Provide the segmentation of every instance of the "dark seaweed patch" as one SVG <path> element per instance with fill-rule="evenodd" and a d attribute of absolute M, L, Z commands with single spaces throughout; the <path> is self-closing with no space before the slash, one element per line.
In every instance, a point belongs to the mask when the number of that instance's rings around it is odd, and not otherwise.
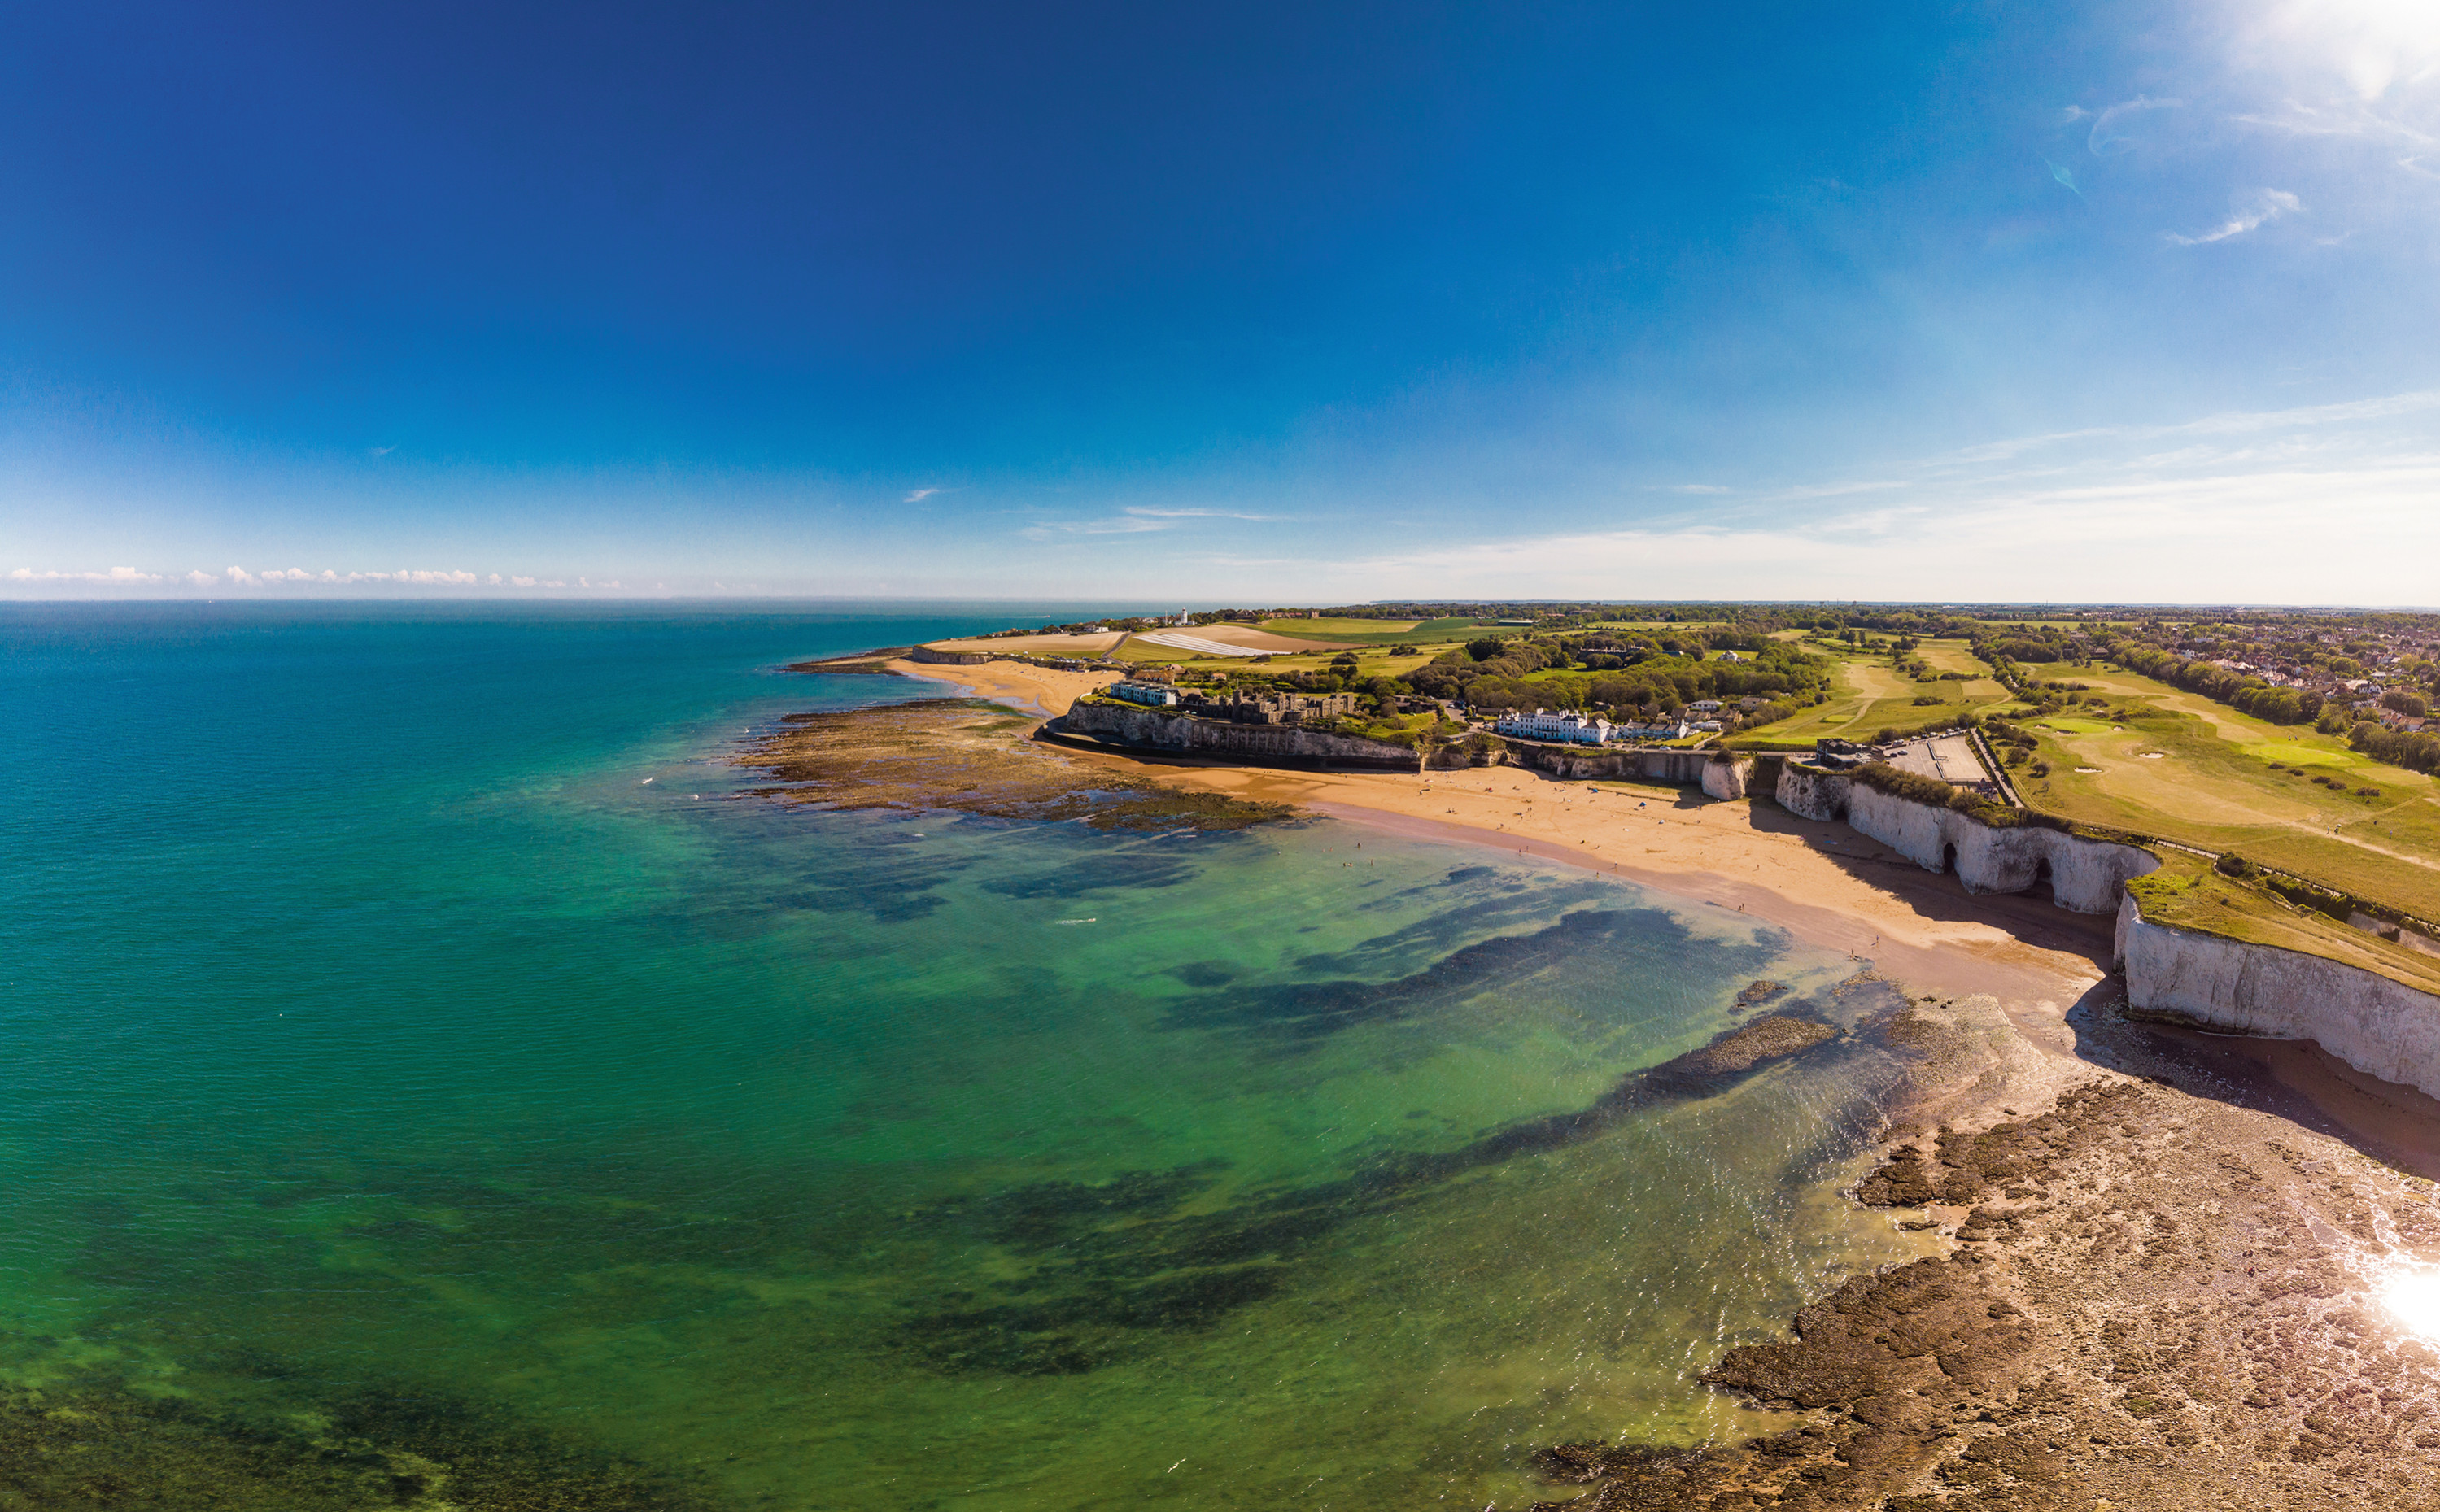
<path fill-rule="evenodd" d="M 1538 927 L 1575 905 L 1615 903 L 1616 892 L 1588 883 L 1581 886 L 1520 889 L 1476 897 L 1472 901 L 1438 908 L 1424 916 L 1336 952 L 1308 953 L 1293 963 L 1299 970 L 1313 975 L 1373 976 L 1407 969 L 1430 955 L 1463 949 L 1465 944 L 1500 932 Z M 1660 910 L 1639 910 L 1638 916 L 1648 916 L 1654 927 L 1653 944 L 1675 945 L 1688 937 L 1674 918 Z M 1411 889 L 1420 898 L 1432 889 Z"/>
<path fill-rule="evenodd" d="M 984 1240 L 1023 1253 L 1059 1246 L 1110 1219 L 1172 1209 L 1211 1186 L 1228 1163 L 1214 1160 L 1196 1163 L 1165 1172 L 1126 1172 L 1107 1183 L 1090 1184 L 1065 1181 L 1028 1183 L 974 1198 L 940 1202 L 923 1214 L 927 1224 L 959 1227 Z"/>
<path fill-rule="evenodd" d="M 1681 944 L 1688 938 L 1684 927 L 1661 911 L 1585 910 L 1562 916 L 1558 921 L 1530 934 L 1496 936 L 1461 948 L 1403 977 L 1378 982 L 1344 978 L 1212 992 L 1174 1004 L 1166 1016 L 1173 1026 L 1198 1028 L 1234 1028 L 1290 1043 L 1314 1041 L 1355 1025 L 1399 1022 L 1556 967 L 1582 952 L 1598 951 L 1631 938 L 1642 945 Z M 1324 963 L 1345 957 L 1307 957 L 1308 963 Z"/>
<path fill-rule="evenodd" d="M 749 867 L 739 881 L 700 888 L 677 905 L 645 917 L 673 938 L 751 939 L 786 927 L 790 913 L 861 914 L 881 922 L 902 922 L 927 916 L 943 902 L 934 891 L 973 865 L 973 859 L 948 847 L 927 847 L 906 838 L 883 836 L 826 850 L 823 869 L 809 875 L 798 874 L 797 836 L 786 832 L 768 845 L 769 873 L 759 876 Z"/>
<path fill-rule="evenodd" d="M 422 1504 L 556 1512 L 708 1512 L 720 1503 L 698 1486 L 671 1474 L 463 1402 L 422 1393 L 353 1391 L 320 1398 L 281 1392 L 291 1411 L 241 1414 L 127 1390 L 98 1379 L 72 1388 L 0 1396 L 0 1505 L 111 1507 L 178 1512 L 198 1509 L 278 1508 L 285 1512 L 360 1512 L 363 1508 Z M 263 1370 L 253 1379 L 280 1389 L 295 1385 L 296 1372 Z M 301 1407 L 327 1425 L 307 1429 Z"/>
<path fill-rule="evenodd" d="M 1095 855 L 1082 855 L 1052 870 L 982 883 L 985 891 L 1019 898 L 1071 898 L 1098 891 L 1118 889 L 1139 890 L 1175 886 L 1193 880 L 1200 869 L 1194 862 L 1165 852 L 1123 851 Z"/>
<path fill-rule="evenodd" d="M 1226 962 L 1212 961 L 1200 961 L 1171 968 L 1171 973 L 1189 986 L 1204 988 L 1222 987 L 1235 980 L 1239 973 L 1237 969 Z"/>
<path fill-rule="evenodd" d="M 1628 1076 L 1588 1108 L 1513 1123 L 1453 1150 L 1380 1156 L 1338 1181 L 1257 1190 L 1215 1211 L 1184 1211 L 1214 1183 L 1220 1167 L 1211 1162 L 1165 1172 L 1132 1172 L 1105 1183 L 1045 1183 L 944 1204 L 912 1215 L 922 1226 L 957 1229 L 996 1244 L 1030 1273 L 996 1287 L 990 1301 L 966 1293 L 941 1298 L 950 1306 L 910 1315 L 902 1336 L 939 1369 L 1035 1375 L 1078 1373 L 1136 1355 L 1157 1334 L 1209 1328 L 1230 1311 L 1271 1295 L 1287 1282 L 1295 1261 L 1347 1223 L 1415 1200 L 1436 1185 L 1521 1156 L 1551 1152 L 1600 1135 L 1653 1106 L 1715 1096 L 1771 1065 L 1853 1042 L 1819 1019 L 1779 1013 L 1726 1032 L 1699 1049 Z"/>

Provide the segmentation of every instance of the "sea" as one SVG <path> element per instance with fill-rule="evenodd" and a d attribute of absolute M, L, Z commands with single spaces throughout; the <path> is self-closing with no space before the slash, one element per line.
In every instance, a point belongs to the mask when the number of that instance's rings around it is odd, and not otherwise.
<path fill-rule="evenodd" d="M 1738 990 L 1763 978 L 1836 1021 L 1853 966 L 1737 914 L 1498 848 L 1428 843 L 1322 818 L 1215 833 L 777 805 L 727 758 L 783 714 L 940 696 L 932 683 L 785 672 L 798 660 L 1084 614 L 1079 605 L 199 603 L 0 605 L 0 1483 L 20 1496 L 119 1493 L 163 1505 L 786 1509 L 1516 1507 L 1546 1495 L 1531 1455 L 1556 1442 L 1697 1443 L 1786 1425 L 1706 1388 L 1699 1373 L 1731 1345 L 1782 1336 L 1795 1308 L 1846 1276 L 1922 1253 L 1922 1241 L 1841 1200 L 1904 1069 L 1863 1036 L 1706 1094 L 1660 1099 L 1580 1140 L 1500 1142 L 1741 1023 Z"/>

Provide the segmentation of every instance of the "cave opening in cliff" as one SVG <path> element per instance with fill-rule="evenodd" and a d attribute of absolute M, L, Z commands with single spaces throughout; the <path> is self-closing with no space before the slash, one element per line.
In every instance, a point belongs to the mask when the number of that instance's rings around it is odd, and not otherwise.
<path fill-rule="evenodd" d="M 2025 891 L 2031 895 L 2048 898 L 2052 902 L 2056 902 L 2054 881 L 2051 861 L 2046 855 L 2037 861 L 2032 883 Z"/>
<path fill-rule="evenodd" d="M 1957 872 L 1958 850 L 1955 845 L 1949 844 L 1943 846 L 1942 870 L 1953 875 Z"/>

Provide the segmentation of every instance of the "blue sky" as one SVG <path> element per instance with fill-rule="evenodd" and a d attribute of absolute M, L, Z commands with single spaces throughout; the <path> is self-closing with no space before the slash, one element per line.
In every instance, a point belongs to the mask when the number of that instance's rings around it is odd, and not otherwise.
<path fill-rule="evenodd" d="M 2440 7 L 2399 0 L 1898 4 L 1875 6 L 449 6 L 21 7 L 0 22 L 0 592 L 10 596 L 699 593 L 1065 596 L 1283 603 L 1419 596 L 2434 602 L 2440 514 Z"/>

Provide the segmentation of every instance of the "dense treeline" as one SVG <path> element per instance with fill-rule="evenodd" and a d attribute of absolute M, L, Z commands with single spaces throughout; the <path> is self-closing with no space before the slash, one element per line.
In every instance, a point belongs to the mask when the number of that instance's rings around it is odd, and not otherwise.
<path fill-rule="evenodd" d="M 1790 643 L 1748 631 L 1715 628 L 1645 639 L 1597 633 L 1561 638 L 1476 641 L 1407 674 L 1401 681 L 1426 696 L 1461 701 L 1485 713 L 1541 707 L 1642 714 L 1672 709 L 1704 699 L 1731 702 L 1756 696 L 1784 713 L 1819 694 L 1827 665 Z M 1722 650 L 1735 650 L 1744 660 L 1731 662 L 1713 659 Z"/>
<path fill-rule="evenodd" d="M 2312 690 L 2273 686 L 2260 680 L 2207 662 L 2183 659 L 2175 653 L 2128 642 L 2110 642 L 2106 649 L 2111 659 L 2131 670 L 2216 700 L 2270 722 L 2289 724 L 2314 722 L 2323 713 L 2324 699 Z"/>
<path fill-rule="evenodd" d="M 2416 772 L 2431 773 L 2440 769 L 2440 737 L 2426 733 L 2391 730 L 2373 720 L 2358 722 L 2349 735 L 2349 744 L 2379 761 Z"/>

